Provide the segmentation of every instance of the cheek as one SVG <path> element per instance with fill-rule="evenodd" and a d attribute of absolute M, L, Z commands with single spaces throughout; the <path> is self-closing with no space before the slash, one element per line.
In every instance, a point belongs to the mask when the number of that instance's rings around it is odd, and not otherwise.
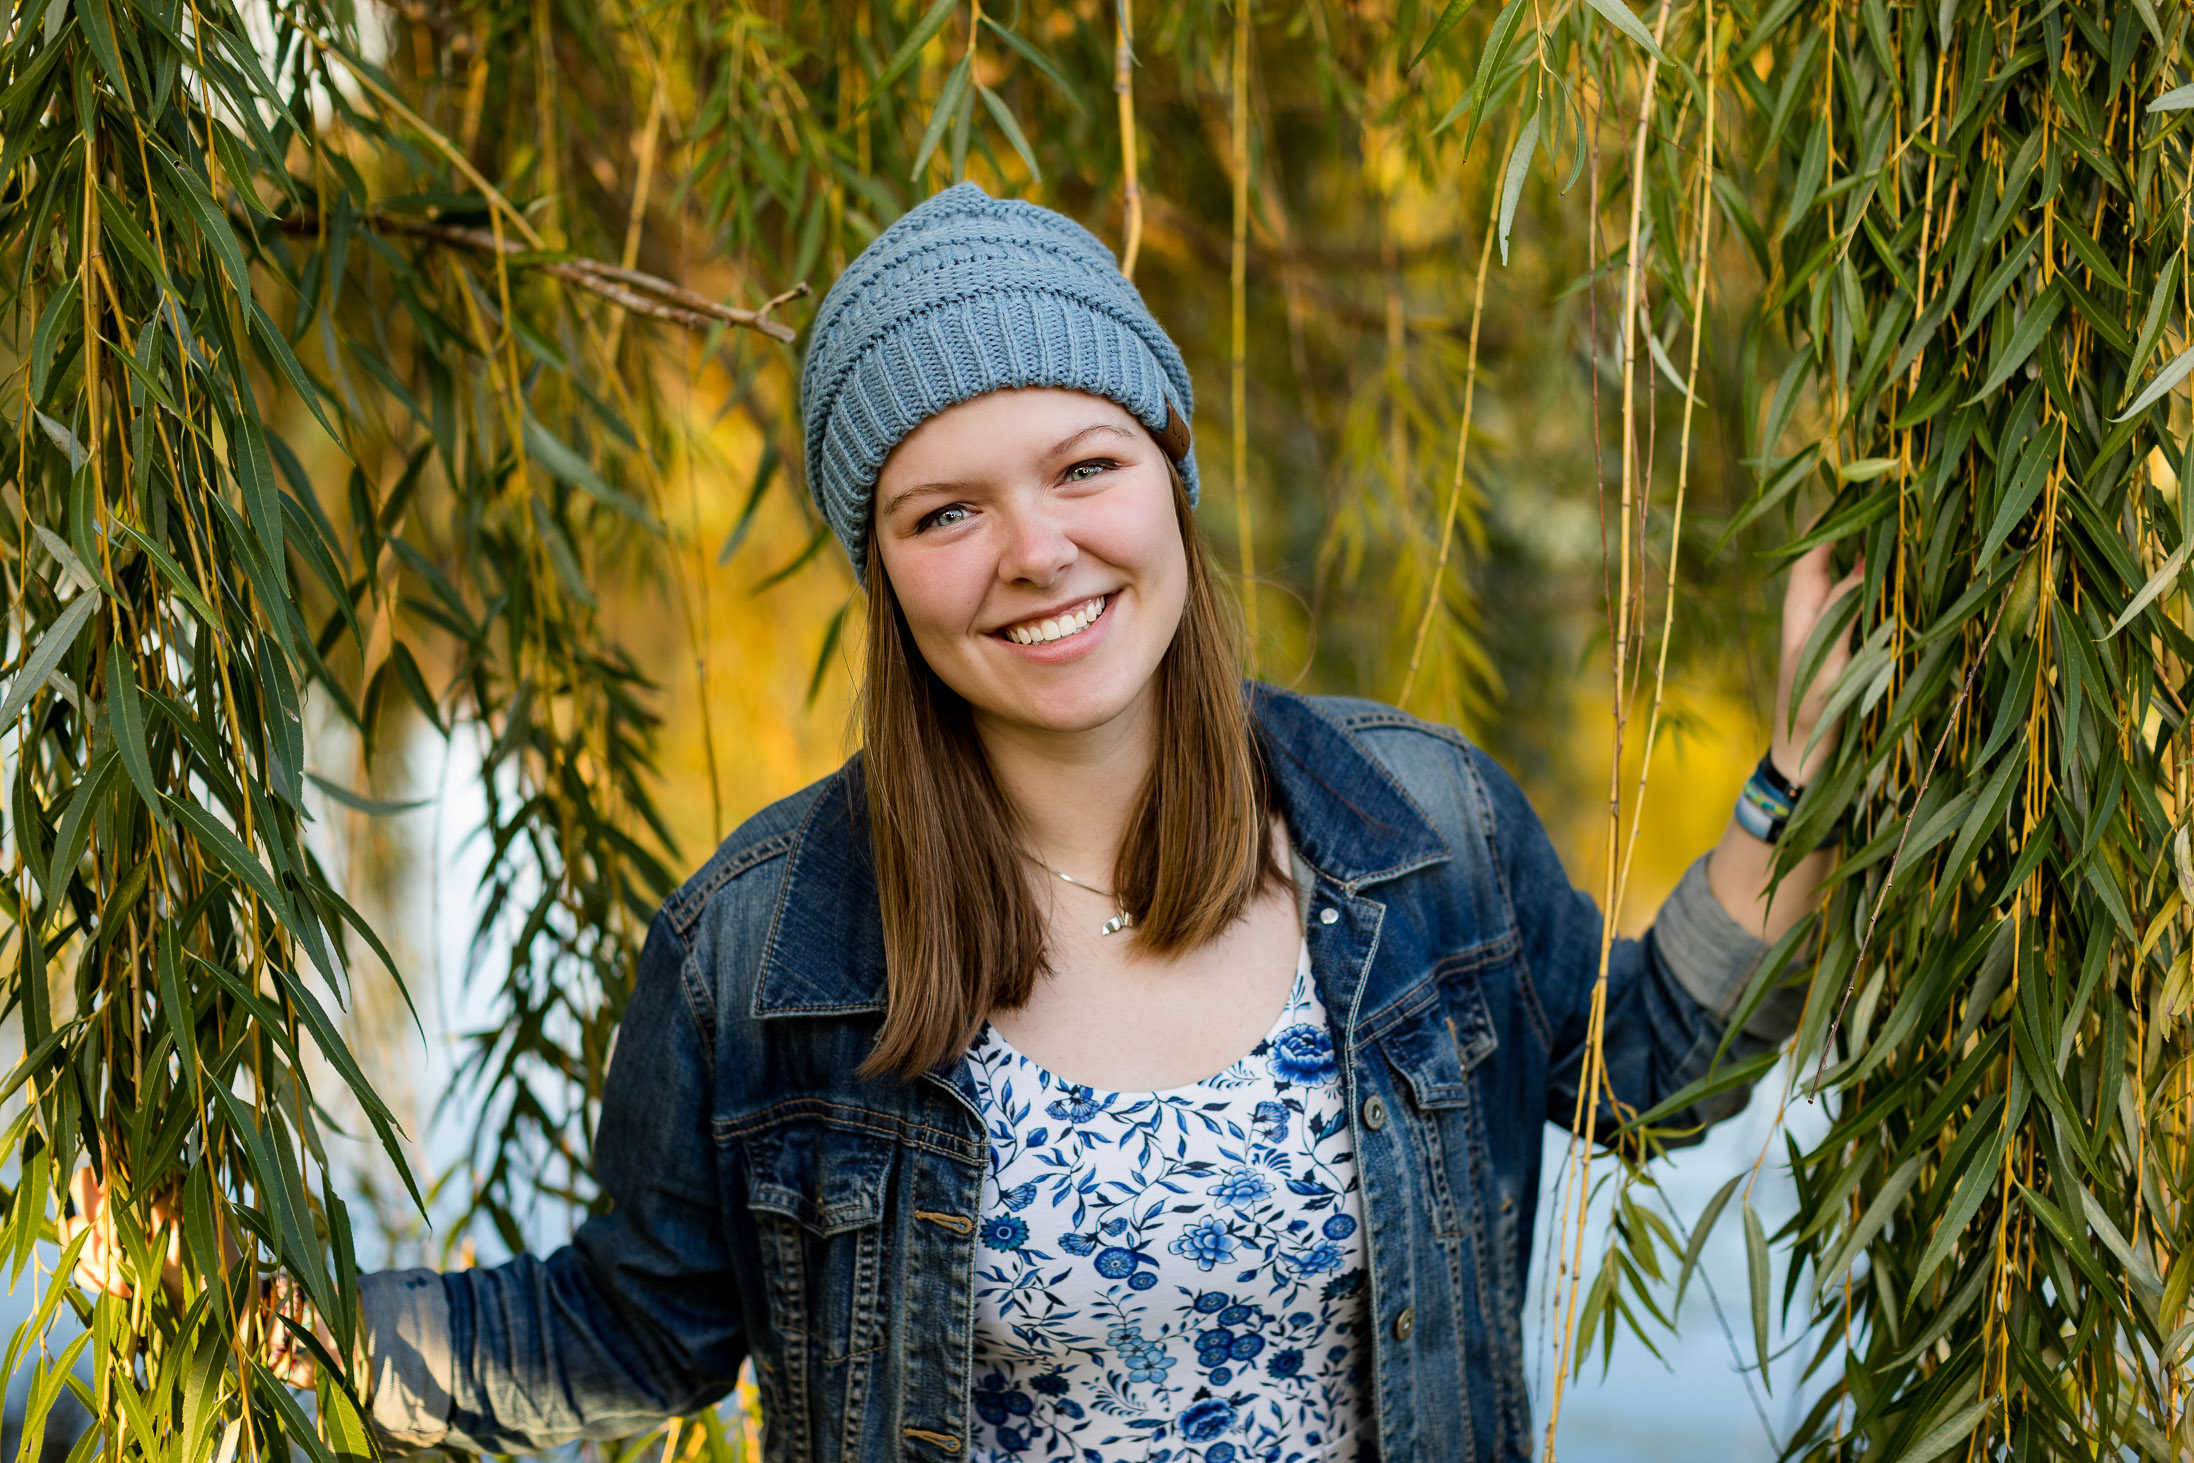
<path fill-rule="evenodd" d="M 883 571 L 889 576 L 907 630 L 926 659 L 934 661 L 940 651 L 946 651 L 968 626 L 981 600 L 981 584 L 973 582 L 949 553 L 909 552 L 902 547 L 881 554 Z"/>

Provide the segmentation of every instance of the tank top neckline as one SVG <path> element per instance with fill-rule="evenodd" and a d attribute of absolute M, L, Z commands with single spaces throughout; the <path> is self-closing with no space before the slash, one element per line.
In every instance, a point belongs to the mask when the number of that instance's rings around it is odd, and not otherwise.
<path fill-rule="evenodd" d="M 1159 1089 L 1116 1089 L 1066 1080 L 1018 1048 L 986 1018 L 978 1034 L 976 1045 L 987 1040 L 1057 1088 L 1078 1090 L 1098 1098 L 1116 1098 L 1130 1101 L 1172 1098 L 1203 1088 L 1234 1070 L 1285 1031 L 1306 999 L 1305 987 L 1310 978 L 1307 935 L 1299 940 L 1295 970 L 1283 1002 L 1267 1029 L 1249 1047 L 1214 1072 L 1193 1081 Z"/>

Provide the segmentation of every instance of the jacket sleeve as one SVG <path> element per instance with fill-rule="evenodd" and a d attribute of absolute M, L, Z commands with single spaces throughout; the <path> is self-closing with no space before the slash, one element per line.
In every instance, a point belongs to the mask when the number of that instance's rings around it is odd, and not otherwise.
<path fill-rule="evenodd" d="M 438 1445 L 485 1453 L 530 1453 L 579 1437 L 614 1437 L 708 1406 L 730 1390 L 747 1349 L 722 1224 L 717 1152 L 710 1135 L 711 1055 L 699 1014 L 708 998 L 670 922 L 659 915 L 647 940 L 605 1088 L 595 1154 L 607 1211 L 585 1222 L 570 1243 L 543 1259 L 526 1254 L 497 1267 L 440 1274 L 419 1270 L 367 1275 L 359 1288 L 370 1380 L 369 1413 L 384 1445 L 397 1452 Z"/>
<path fill-rule="evenodd" d="M 1603 1051 L 1609 1085 L 1624 1110 L 1641 1112 L 1706 1075 L 1725 1029 L 1769 945 L 1739 926 L 1713 895 L 1706 874 L 1711 851 L 1690 865 L 1642 939 L 1617 938 L 1609 954 Z M 1588 1047 L 1592 994 L 1598 975 L 1603 916 L 1593 897 L 1573 887 L 1539 819 L 1513 779 L 1481 752 L 1472 751 L 1491 804 L 1495 854 L 1519 929 L 1523 974 L 1545 1015 L 1549 1040 L 1548 1119 L 1567 1127 L 1573 1120 Z M 1731 1045 L 1725 1064 L 1770 1049 L 1796 1029 L 1804 991 L 1784 986 L 1764 1001 Z M 1669 1127 L 1700 1129 L 1743 1108 L 1749 1089 L 1737 1087 L 1670 1117 Z M 1622 1119 L 1603 1100 L 1596 1130 L 1607 1135 Z"/>

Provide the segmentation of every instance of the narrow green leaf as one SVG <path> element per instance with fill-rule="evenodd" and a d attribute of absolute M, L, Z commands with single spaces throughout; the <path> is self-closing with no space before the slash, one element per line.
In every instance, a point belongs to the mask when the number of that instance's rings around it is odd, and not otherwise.
<path fill-rule="evenodd" d="M 1751 1316 L 1760 1379 L 1764 1388 L 1768 1385 L 1769 1367 L 1769 1309 L 1772 1303 L 1768 1248 L 1763 1227 L 1748 1198 L 1742 1204 L 1747 1253 Z"/>
<path fill-rule="evenodd" d="M 2060 286 L 2052 285 L 2033 305 L 2014 330 L 1996 360 L 1984 385 L 1963 403 L 1969 405 L 1991 395 L 2022 366 L 2048 334 L 2064 304 L 2064 296 Z"/>
<path fill-rule="evenodd" d="M 527 454 L 553 477 L 580 489 L 599 502 L 653 531 L 660 531 L 644 507 L 627 494 L 610 486 L 585 459 L 537 420 L 529 410 L 522 426 Z"/>
<path fill-rule="evenodd" d="M 880 94 L 911 66 L 922 49 L 942 28 L 958 6 L 960 0 L 935 0 L 909 33 L 882 72 L 877 75 L 871 85 L 871 95 Z"/>
<path fill-rule="evenodd" d="M 166 820 L 150 762 L 142 707 L 138 695 L 131 657 L 118 638 L 109 643 L 108 682 L 115 745 L 125 771 L 153 816 L 165 828 Z"/>
<path fill-rule="evenodd" d="M 963 55 L 950 72 L 933 109 L 909 173 L 910 179 L 918 180 L 952 119 L 970 78 L 972 56 L 971 52 Z"/>
<path fill-rule="evenodd" d="M 196 611 L 205 625 L 213 628 L 220 620 L 185 572 L 166 550 L 121 519 L 109 520 L 112 527 L 148 555 L 173 589 Z"/>
<path fill-rule="evenodd" d="M 1897 1463 L 1928 1463 L 1969 1439 L 1993 1406 L 1993 1396 L 1974 1403 L 1958 1412 L 1932 1429 L 1908 1450 L 1897 1455 Z"/>
<path fill-rule="evenodd" d="M 1666 62 L 1667 58 L 1650 33 L 1622 0 L 1586 0 L 1590 6 L 1657 61 Z"/>
<path fill-rule="evenodd" d="M 356 811 L 372 816 L 386 816 L 404 813 L 430 805 L 432 799 L 420 799 L 404 801 L 383 801 L 366 798 L 337 783 L 313 773 L 307 773 L 308 780 L 333 800 Z"/>
<path fill-rule="evenodd" d="M 30 398 L 33 404 L 43 401 L 58 342 L 76 315 L 77 285 L 73 277 L 62 289 L 53 295 L 41 314 L 33 335 Z"/>
<path fill-rule="evenodd" d="M 976 81 L 976 90 L 986 108 L 1030 171 L 1032 181 L 1042 183 L 1042 174 L 1032 148 L 1006 103 L 992 89 Z"/>
<path fill-rule="evenodd" d="M 1540 113 L 1535 109 L 1525 121 L 1512 149 L 1505 170 L 1499 217 L 1499 242 L 1503 266 L 1508 264 L 1511 227 L 1523 184 L 1536 151 L 1540 126 Z"/>
<path fill-rule="evenodd" d="M 1748 1175 L 1741 1173 L 1732 1176 L 1708 1202 L 1691 1228 L 1689 1240 L 1680 1266 L 1671 1304 L 1671 1310 L 1679 1310 L 1690 1278 L 1715 1225 L 1728 1202 Z"/>
<path fill-rule="evenodd" d="M 2151 102 L 2146 110 L 2152 113 L 2194 109 L 2194 84 L 2188 84 L 2164 93 Z"/>
<path fill-rule="evenodd" d="M 2194 346 L 2190 346 L 2162 370 L 2126 411 L 2112 420 L 2116 422 L 2127 421 L 2143 412 L 2169 392 L 2194 369 Z"/>
<path fill-rule="evenodd" d="M 101 596 L 95 591 L 83 591 L 71 600 L 54 622 L 41 636 L 21 669 L 10 683 L 5 699 L 0 701 L 0 726 L 13 722 L 36 692 L 47 684 L 59 663 L 101 602 Z"/>
<path fill-rule="evenodd" d="M 1404 70 L 1414 69 L 1439 43 L 1447 37 L 1475 5 L 1476 0 L 1448 0 L 1427 36 Z"/>
<path fill-rule="evenodd" d="M 1001 24 L 991 16 L 986 14 L 981 17 L 983 24 L 1044 75 L 1078 113 L 1086 114 L 1087 109 L 1078 89 L 1050 58 L 1015 31 Z"/>
<path fill-rule="evenodd" d="M 1816 1268 L 1818 1294 L 1824 1297 L 1843 1282 L 1847 1268 L 1886 1225 L 1918 1179 L 1923 1161 L 1931 1155 L 1917 1154 L 1901 1165 L 1885 1180 L 1857 1222 L 1845 1235 L 1835 1248 Z M 1877 1047 L 1888 1044 L 1886 1037 Z"/>

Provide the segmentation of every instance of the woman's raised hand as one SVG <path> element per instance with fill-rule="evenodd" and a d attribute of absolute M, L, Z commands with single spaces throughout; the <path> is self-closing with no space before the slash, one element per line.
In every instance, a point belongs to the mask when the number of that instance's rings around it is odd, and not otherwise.
<path fill-rule="evenodd" d="M 75 1266 L 74 1279 L 84 1288 L 124 1298 L 134 1294 L 124 1275 L 125 1257 L 106 1190 L 88 1166 L 76 1171 L 69 1186 L 76 1213 L 60 1220 L 59 1239 L 64 1248 L 85 1230 L 90 1232 Z M 154 1246 L 164 1248 L 162 1282 L 172 1292 L 182 1288 L 181 1231 L 169 1207 L 157 1199 L 150 1207 Z"/>
<path fill-rule="evenodd" d="M 1797 785 L 1809 784 L 1827 764 L 1836 741 L 1833 725 L 1806 754 L 1837 678 L 1852 659 L 1851 635 L 1848 630 L 1832 645 L 1805 691 L 1793 726 L 1790 711 L 1798 663 L 1817 624 L 1848 593 L 1857 591 L 1865 580 L 1865 558 L 1840 580 L 1832 580 L 1831 545 L 1822 544 L 1792 563 L 1783 603 L 1780 660 L 1770 753 L 1777 768 Z"/>
<path fill-rule="evenodd" d="M 88 1166 L 75 1172 L 69 1187 L 76 1213 L 61 1219 L 59 1237 L 64 1248 L 83 1232 L 90 1231 L 74 1269 L 75 1282 L 86 1289 L 127 1299 L 134 1293 L 125 1276 L 125 1251 L 120 1242 L 107 1190 Z M 308 1388 L 316 1382 L 316 1363 L 312 1350 L 299 1340 L 300 1332 L 309 1328 L 325 1347 L 332 1348 L 333 1340 L 302 1292 L 285 1276 L 277 1276 L 266 1290 L 260 1360 L 276 1378 L 293 1387 Z M 184 1290 L 181 1228 L 171 1207 L 157 1199 L 150 1205 L 151 1241 L 163 1258 L 161 1285 L 173 1296 Z M 228 1246 L 230 1264 L 236 1263 L 232 1245 Z"/>

